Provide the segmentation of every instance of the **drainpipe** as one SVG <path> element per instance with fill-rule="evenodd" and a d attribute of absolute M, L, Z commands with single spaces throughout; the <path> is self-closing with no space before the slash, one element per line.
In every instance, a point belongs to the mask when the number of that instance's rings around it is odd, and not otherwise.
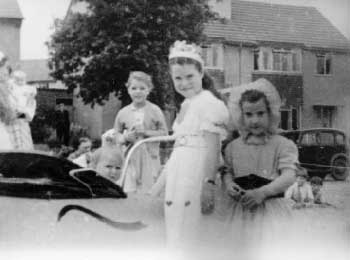
<path fill-rule="evenodd" d="M 239 85 L 243 84 L 242 83 L 242 74 L 241 76 L 242 72 L 242 42 L 240 42 L 239 49 Z"/>

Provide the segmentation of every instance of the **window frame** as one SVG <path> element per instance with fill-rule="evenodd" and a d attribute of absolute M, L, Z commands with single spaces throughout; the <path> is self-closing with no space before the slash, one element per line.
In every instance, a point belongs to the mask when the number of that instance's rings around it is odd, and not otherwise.
<path fill-rule="evenodd" d="M 259 47 L 253 50 L 253 67 L 254 71 L 259 72 L 289 73 L 302 73 L 302 54 L 301 49 L 295 48 L 281 48 L 263 47 Z M 279 59 L 279 61 L 276 60 Z"/>
<path fill-rule="evenodd" d="M 204 61 L 204 67 L 210 69 L 216 69 L 223 70 L 224 68 L 224 49 L 222 44 L 218 43 L 212 43 L 208 44 L 202 45 L 202 57 Z"/>
<path fill-rule="evenodd" d="M 319 75 L 330 75 L 334 74 L 332 72 L 332 54 L 330 53 L 317 53 L 315 54 L 316 58 L 316 74 Z M 321 69 L 319 71 L 319 61 L 321 57 L 323 62 Z M 327 72 L 327 70 L 327 61 L 329 61 L 329 67 Z"/>

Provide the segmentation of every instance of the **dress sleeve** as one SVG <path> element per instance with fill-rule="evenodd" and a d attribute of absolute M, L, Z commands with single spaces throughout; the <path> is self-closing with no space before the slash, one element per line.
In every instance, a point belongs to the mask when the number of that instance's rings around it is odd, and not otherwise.
<path fill-rule="evenodd" d="M 206 131 L 220 134 L 224 138 L 227 133 L 227 127 L 229 120 L 229 115 L 228 110 L 224 103 L 224 102 L 213 98 L 213 100 L 208 100 L 210 101 L 205 103 L 198 107 L 201 109 L 198 112 L 200 116 L 201 122 L 199 131 Z"/>
<path fill-rule="evenodd" d="M 281 170 L 285 168 L 289 168 L 292 169 L 297 170 L 298 160 L 298 150 L 295 144 L 291 141 L 285 138 L 283 138 L 279 155 L 278 162 L 278 169 Z"/>

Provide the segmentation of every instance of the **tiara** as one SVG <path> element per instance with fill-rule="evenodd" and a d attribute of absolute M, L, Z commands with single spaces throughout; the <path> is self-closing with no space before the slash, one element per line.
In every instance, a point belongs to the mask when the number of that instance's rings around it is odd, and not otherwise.
<path fill-rule="evenodd" d="M 193 43 L 191 44 L 187 44 L 186 41 L 176 41 L 170 49 L 169 60 L 173 58 L 179 57 L 183 57 L 192 59 L 198 61 L 203 67 L 204 62 L 201 56 L 201 48 L 197 45 Z"/>

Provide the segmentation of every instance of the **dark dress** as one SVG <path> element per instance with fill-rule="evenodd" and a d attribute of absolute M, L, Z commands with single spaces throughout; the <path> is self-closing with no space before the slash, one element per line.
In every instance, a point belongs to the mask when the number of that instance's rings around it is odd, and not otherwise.
<path fill-rule="evenodd" d="M 67 110 L 62 111 L 58 110 L 57 112 L 56 110 L 56 115 L 55 120 L 56 118 L 56 132 L 57 140 L 62 144 L 67 145 L 69 144 L 69 140 L 70 134 L 69 136 L 70 130 L 70 125 L 69 114 Z"/>

